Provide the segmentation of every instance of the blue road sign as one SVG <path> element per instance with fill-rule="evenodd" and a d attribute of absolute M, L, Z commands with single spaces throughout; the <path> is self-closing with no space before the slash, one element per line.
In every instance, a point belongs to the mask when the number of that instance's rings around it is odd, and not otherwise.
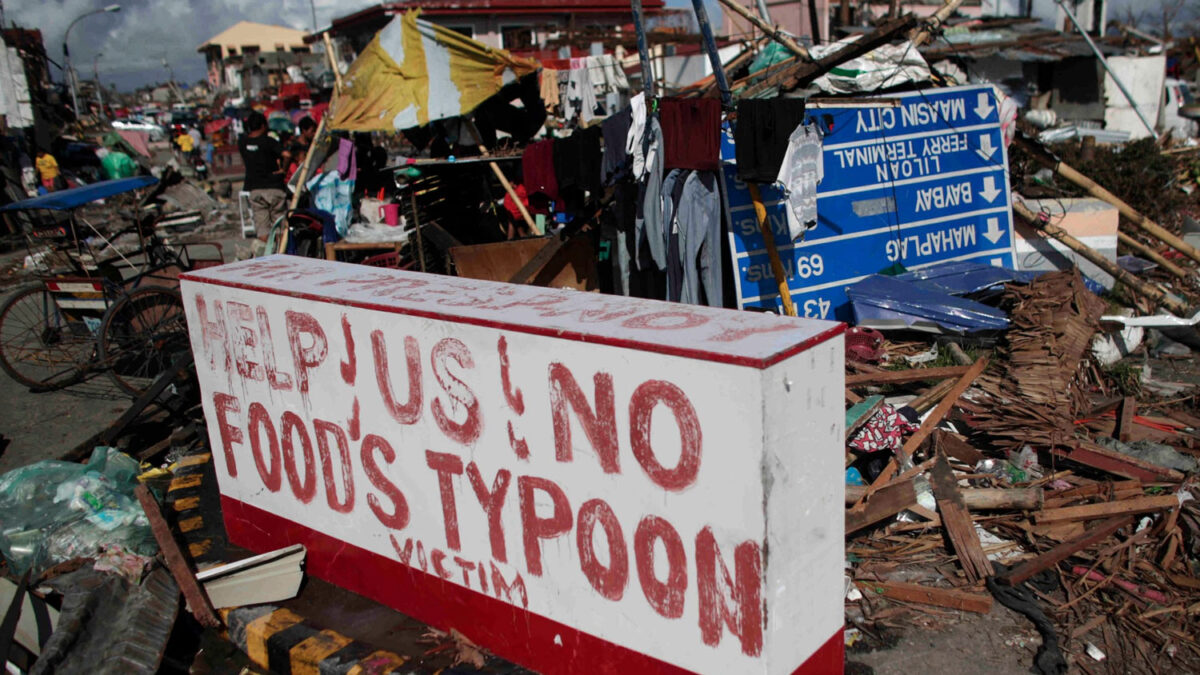
<path fill-rule="evenodd" d="M 801 316 L 849 319 L 849 309 L 844 287 L 898 263 L 909 270 L 942 262 L 971 259 L 1009 267 L 1014 265 L 1011 205 L 1009 199 L 1008 161 L 991 86 L 983 85 L 904 93 L 843 107 L 810 107 L 809 118 L 826 129 L 823 145 L 824 176 L 817 190 L 818 223 L 800 242 L 790 242 L 783 195 L 775 186 L 759 186 L 794 301 Z M 731 142 L 721 144 L 731 249 L 740 307 L 779 307 L 781 302 L 746 184 L 737 180 Z"/>

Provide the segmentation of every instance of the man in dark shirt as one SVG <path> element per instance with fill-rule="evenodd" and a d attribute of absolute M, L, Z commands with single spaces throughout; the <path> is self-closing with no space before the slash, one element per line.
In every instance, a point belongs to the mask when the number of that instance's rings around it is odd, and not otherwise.
<path fill-rule="evenodd" d="M 267 125 L 265 117 L 255 110 L 248 117 L 245 124 L 246 132 L 239 141 L 239 149 L 245 168 L 244 189 L 250 192 L 250 200 L 257 239 L 265 242 L 276 219 L 285 213 L 287 196 L 284 182 L 283 151 L 279 143 L 267 135 Z"/>
<path fill-rule="evenodd" d="M 317 125 L 311 118 L 306 116 L 299 121 L 298 126 L 299 134 L 293 138 L 288 150 L 285 162 L 288 166 L 287 180 L 291 180 L 292 174 L 296 171 L 306 158 L 309 149 L 316 135 Z"/>

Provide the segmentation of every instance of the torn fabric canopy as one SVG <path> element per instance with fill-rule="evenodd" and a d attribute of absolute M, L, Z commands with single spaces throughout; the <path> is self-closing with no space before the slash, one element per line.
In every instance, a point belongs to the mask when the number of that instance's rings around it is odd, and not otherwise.
<path fill-rule="evenodd" d="M 418 19 L 419 9 L 404 14 L 401 20 L 391 22 L 376 35 L 351 66 L 346 76 L 344 93 L 339 98 L 330 125 L 332 129 L 348 131 L 394 131 L 423 125 L 431 121 L 466 114 L 510 82 L 538 69 L 537 61 L 512 56 L 507 51 L 491 48 L 452 30 Z"/>

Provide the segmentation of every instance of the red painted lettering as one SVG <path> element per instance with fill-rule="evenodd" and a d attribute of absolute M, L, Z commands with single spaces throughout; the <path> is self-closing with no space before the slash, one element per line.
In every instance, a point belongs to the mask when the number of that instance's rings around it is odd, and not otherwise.
<path fill-rule="evenodd" d="M 445 568 L 443 564 L 447 556 L 444 552 L 439 549 L 435 548 L 430 551 L 430 560 L 436 575 L 444 579 L 450 579 L 452 575 L 451 571 Z"/>
<path fill-rule="evenodd" d="M 234 362 L 238 373 L 242 378 L 257 381 L 262 381 L 266 378 L 263 368 L 260 364 L 250 360 L 248 353 L 252 355 L 258 344 L 258 336 L 254 326 L 255 318 L 253 310 L 250 306 L 240 302 L 230 301 L 226 304 L 227 314 L 233 322 L 230 332 L 230 341 L 234 355 Z"/>
<path fill-rule="evenodd" d="M 507 562 L 503 524 L 501 518 L 503 506 L 511 479 L 511 473 L 505 469 L 498 470 L 489 490 L 476 464 L 472 462 L 466 466 L 467 475 L 476 496 L 487 517 L 492 555 L 496 560 Z"/>
<path fill-rule="evenodd" d="M 524 402 L 522 392 L 512 386 L 510 376 L 510 366 L 507 349 L 507 342 L 505 337 L 501 336 L 498 341 L 498 348 L 500 363 L 502 388 L 506 401 L 511 409 L 518 415 L 523 415 L 524 409 Z"/>
<path fill-rule="evenodd" d="M 587 399 L 570 370 L 561 363 L 553 362 L 549 367 L 550 400 L 556 457 L 559 462 L 570 462 L 573 458 L 573 451 L 570 420 L 567 410 L 569 404 L 596 454 L 605 473 L 619 473 L 619 466 L 613 383 L 611 375 L 599 372 L 594 375 L 594 397 L 596 402 L 594 410 L 588 403 Z"/>
<path fill-rule="evenodd" d="M 465 383 L 450 373 L 447 361 L 452 359 L 460 368 L 474 368 L 473 357 L 465 344 L 454 338 L 444 338 L 437 343 L 431 353 L 431 361 L 435 377 L 452 402 L 448 407 L 456 413 L 460 410 L 465 410 L 465 419 L 461 422 L 456 422 L 444 411 L 441 399 L 435 397 L 431 404 L 431 408 L 434 419 L 438 426 L 448 438 L 464 445 L 469 445 L 479 437 L 481 430 L 481 413 L 479 403 L 472 391 Z"/>
<path fill-rule="evenodd" d="M 527 441 L 523 438 L 517 438 L 513 424 L 510 420 L 507 425 L 507 429 L 511 448 L 519 459 L 528 460 L 529 456 L 529 450 Z"/>
<path fill-rule="evenodd" d="M 252 402 L 248 410 L 250 443 L 256 467 L 265 487 L 272 492 L 277 492 L 281 487 L 280 454 L 279 441 L 273 424 L 265 407 L 257 402 Z M 265 429 L 268 443 L 269 460 L 263 456 L 261 440 L 261 433 Z"/>
<path fill-rule="evenodd" d="M 385 509 L 381 499 L 373 494 L 367 494 L 367 502 L 370 509 L 381 524 L 392 529 L 401 530 L 407 526 L 410 515 L 408 504 L 402 492 L 386 475 L 375 460 L 376 453 L 382 456 L 384 462 L 389 465 L 395 461 L 396 453 L 389 443 L 382 437 L 369 433 L 363 440 L 360 453 L 364 471 L 370 481 L 392 504 L 391 510 Z"/>
<path fill-rule="evenodd" d="M 686 556 L 682 540 L 676 530 L 664 519 L 651 515 L 642 519 L 635 532 L 634 547 L 638 576 L 645 598 L 655 611 L 666 618 L 679 618 L 683 614 L 687 577 Z M 665 582 L 659 580 L 655 573 L 655 541 L 663 541 L 667 556 L 668 574 Z"/>
<path fill-rule="evenodd" d="M 284 313 L 290 349 L 292 356 L 298 388 L 307 406 L 309 386 L 309 371 L 325 361 L 328 350 L 328 342 L 323 329 L 314 317 L 306 313 L 288 310 Z"/>
<path fill-rule="evenodd" d="M 610 506 L 601 499 L 593 499 L 584 503 L 579 511 L 576 528 L 576 536 L 582 571 L 589 582 L 603 597 L 613 601 L 621 600 L 628 581 L 628 557 L 624 537 L 618 521 Z M 607 544 L 607 565 L 601 563 L 594 549 L 594 532 L 597 522 L 603 528 Z"/>
<path fill-rule="evenodd" d="M 243 434 L 240 428 L 229 423 L 227 416 L 229 413 L 240 414 L 240 404 L 237 398 L 231 395 L 218 392 L 213 393 L 213 402 L 227 470 L 231 477 L 237 477 L 237 469 L 233 446 L 243 442 Z"/>
<path fill-rule="evenodd" d="M 516 592 L 519 596 L 522 607 L 528 608 L 528 599 L 526 590 L 523 579 L 519 573 L 516 573 L 512 582 L 508 583 L 501 572 L 494 563 L 490 563 L 492 582 L 494 589 L 494 595 L 499 599 L 503 593 L 503 599 L 511 604 L 515 604 L 513 601 L 513 593 Z M 484 589 L 486 592 L 486 584 L 484 584 Z"/>
<path fill-rule="evenodd" d="M 231 365 L 231 358 L 228 346 L 226 325 L 221 300 L 213 300 L 213 319 L 209 319 L 203 294 L 197 293 L 195 297 L 196 307 L 201 329 L 202 341 L 207 356 L 210 369 L 216 370 L 218 368 L 228 372 Z M 221 363 L 218 367 L 217 349 L 221 350 Z"/>
<path fill-rule="evenodd" d="M 355 345 L 348 316 L 344 313 L 341 318 L 341 323 L 347 355 L 346 359 L 340 363 L 340 370 L 343 381 L 347 384 L 353 385 L 356 378 L 356 360 Z"/>
<path fill-rule="evenodd" d="M 351 417 L 348 421 L 348 431 L 350 439 L 354 441 L 358 440 L 361 432 L 361 413 L 359 400 L 356 395 L 353 400 Z"/>
<path fill-rule="evenodd" d="M 327 504 L 333 510 L 340 513 L 348 513 L 353 510 L 355 493 L 348 438 L 341 427 L 325 420 L 314 419 L 313 423 L 325 486 Z M 339 501 L 332 455 L 328 439 L 332 434 L 338 449 L 343 498 Z"/>
<path fill-rule="evenodd" d="M 426 450 L 427 466 L 437 472 L 443 512 L 445 533 L 448 547 L 456 551 L 461 549 L 461 543 L 459 534 L 455 493 L 452 476 L 463 474 L 463 467 L 462 460 L 456 455 L 445 453 L 438 453 Z"/>
<path fill-rule="evenodd" d="M 275 357 L 275 349 L 267 313 L 264 307 L 258 306 L 256 312 L 263 351 L 263 359 L 268 383 L 273 389 L 286 391 L 292 389 L 293 383 L 291 374 L 279 371 Z"/>
<path fill-rule="evenodd" d="M 402 405 L 398 405 L 391 386 L 385 338 L 381 330 L 375 329 L 370 334 L 375 365 L 376 381 L 386 409 L 393 418 L 401 424 L 413 424 L 420 418 L 422 403 L 421 365 L 418 342 L 414 337 L 408 336 L 404 339 L 408 379 L 408 400 Z"/>
<path fill-rule="evenodd" d="M 570 530 L 573 518 L 567 498 L 560 487 L 549 479 L 530 476 L 522 476 L 518 478 L 520 510 L 523 529 L 523 538 L 527 568 L 532 575 L 539 576 L 543 574 L 540 540 L 561 536 Z M 551 498 L 553 506 L 552 514 L 546 518 L 538 517 L 534 491 L 539 490 Z"/>
<path fill-rule="evenodd" d="M 462 573 L 463 585 L 470 586 L 470 578 L 469 573 L 476 569 L 476 563 L 462 559 L 461 557 L 455 556 L 453 559 L 455 563 L 459 565 Z M 486 592 L 486 585 L 484 589 Z"/>
<path fill-rule="evenodd" d="M 631 444 L 633 452 L 646 474 L 657 484 L 667 490 L 680 491 L 691 485 L 695 480 L 700 467 L 702 443 L 701 428 L 695 411 L 685 393 L 673 384 L 659 380 L 650 380 L 640 385 L 631 396 L 629 407 Z M 664 403 L 673 414 L 680 434 L 681 448 L 679 461 L 673 469 L 664 468 L 658 460 L 651 445 L 651 423 L 653 410 L 658 403 Z"/>
<path fill-rule="evenodd" d="M 312 444 L 303 421 L 298 415 L 290 411 L 285 411 L 281 419 L 282 450 L 284 470 L 293 493 L 302 504 L 310 504 L 315 495 L 316 491 L 316 468 Z M 293 438 L 297 433 L 303 456 L 304 477 L 302 481 L 298 469 Z"/>
<path fill-rule="evenodd" d="M 696 536 L 696 552 L 697 584 L 699 592 L 699 622 L 703 643 L 715 647 L 720 643 L 723 626 L 727 626 L 732 633 L 739 638 L 743 653 L 752 656 L 760 656 L 763 642 L 763 621 L 761 592 L 762 576 L 762 564 L 759 544 L 748 540 L 736 547 L 734 553 L 735 579 L 731 580 L 729 572 L 721 555 L 711 528 L 705 527 Z"/>
<path fill-rule="evenodd" d="M 658 312 L 637 316 L 627 319 L 620 324 L 624 327 L 635 329 L 658 330 L 679 330 L 691 328 L 704 324 L 709 320 L 705 317 L 687 310 L 672 310 Z"/>
<path fill-rule="evenodd" d="M 396 538 L 393 534 L 389 533 L 389 540 L 401 563 L 409 566 L 413 551 L 413 539 L 410 537 L 405 540 L 405 546 L 401 548 Z"/>

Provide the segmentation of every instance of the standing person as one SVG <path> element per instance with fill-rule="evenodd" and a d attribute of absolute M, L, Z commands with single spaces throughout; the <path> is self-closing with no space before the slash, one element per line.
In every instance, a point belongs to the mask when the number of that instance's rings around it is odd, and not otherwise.
<path fill-rule="evenodd" d="M 285 212 L 287 196 L 284 187 L 283 151 L 279 143 L 267 135 L 267 123 L 262 113 L 255 111 L 248 116 L 245 126 L 247 133 L 240 138 L 238 146 L 245 168 L 244 189 L 250 192 L 250 198 L 257 239 L 265 242 L 276 219 Z"/>
<path fill-rule="evenodd" d="M 37 157 L 35 162 L 42 185 L 48 193 L 56 190 L 55 185 L 59 175 L 59 168 L 56 159 L 48 152 L 43 149 L 38 151 Z"/>
<path fill-rule="evenodd" d="M 181 129 L 175 139 L 175 142 L 182 155 L 183 160 L 189 160 L 194 149 L 194 140 L 185 130 Z"/>
<path fill-rule="evenodd" d="M 298 124 L 299 134 L 293 140 L 288 149 L 288 164 L 287 179 L 290 180 L 292 175 L 299 167 L 306 157 L 309 149 L 316 135 L 317 124 L 309 117 L 303 117 Z"/>

